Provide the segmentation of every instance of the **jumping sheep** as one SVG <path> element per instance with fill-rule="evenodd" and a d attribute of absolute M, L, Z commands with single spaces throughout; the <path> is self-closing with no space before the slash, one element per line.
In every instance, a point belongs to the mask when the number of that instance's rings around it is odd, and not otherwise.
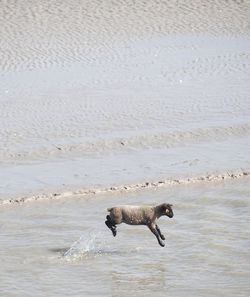
<path fill-rule="evenodd" d="M 160 218 L 161 216 L 165 215 L 171 218 L 174 216 L 171 204 L 164 203 L 156 206 L 145 206 L 123 205 L 115 206 L 106 210 L 111 213 L 106 216 L 106 220 L 105 223 L 112 232 L 114 237 L 117 234 L 116 225 L 124 223 L 131 225 L 146 225 L 150 230 L 156 237 L 159 243 L 162 247 L 166 246 L 162 240 L 166 240 L 164 236 L 161 232 L 159 227 L 156 223 L 156 220 Z"/>

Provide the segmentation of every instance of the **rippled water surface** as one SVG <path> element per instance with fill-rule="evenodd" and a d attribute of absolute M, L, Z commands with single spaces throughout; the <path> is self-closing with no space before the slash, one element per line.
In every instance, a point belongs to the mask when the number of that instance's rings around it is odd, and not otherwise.
<path fill-rule="evenodd" d="M 78 197 L 71 200 L 47 201 L 31 203 L 18 206 L 3 206 L 0 211 L 1 241 L 0 260 L 1 296 L 44 296 L 45 292 L 47 296 L 127 296 L 129 291 L 138 296 L 209 296 L 249 296 L 249 243 L 250 239 L 249 228 L 250 195 L 248 177 L 241 179 L 218 183 L 207 183 L 185 186 L 176 186 L 160 190 L 101 196 L 89 199 Z M 146 227 L 122 225 L 118 226 L 118 233 L 115 239 L 104 223 L 107 207 L 117 204 L 156 204 L 164 201 L 174 203 L 174 219 L 160 218 L 159 225 L 166 237 L 166 247 L 160 247 L 154 237 Z"/>

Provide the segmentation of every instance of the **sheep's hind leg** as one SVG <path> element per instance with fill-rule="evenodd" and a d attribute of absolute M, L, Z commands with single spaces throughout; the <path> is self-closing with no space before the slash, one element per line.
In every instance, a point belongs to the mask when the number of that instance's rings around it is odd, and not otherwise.
<path fill-rule="evenodd" d="M 106 219 L 105 223 L 110 230 L 111 230 L 114 237 L 115 237 L 117 233 L 116 228 L 116 226 L 112 221 L 111 217 L 108 215 L 106 217 L 107 221 Z"/>
<path fill-rule="evenodd" d="M 164 243 L 161 239 L 159 235 L 155 226 L 151 225 L 148 226 L 150 230 L 156 237 L 160 246 L 164 247 L 165 245 Z"/>
<path fill-rule="evenodd" d="M 155 226 L 158 233 L 162 240 L 165 240 L 165 236 L 162 234 L 160 229 L 158 225 Z"/>

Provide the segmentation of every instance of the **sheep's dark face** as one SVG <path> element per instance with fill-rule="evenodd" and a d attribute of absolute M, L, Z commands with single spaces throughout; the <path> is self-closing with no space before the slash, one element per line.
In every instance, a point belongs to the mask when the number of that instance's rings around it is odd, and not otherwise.
<path fill-rule="evenodd" d="M 172 218 L 174 215 L 172 208 L 172 205 L 170 204 L 164 203 L 162 206 L 162 214 L 168 216 L 170 218 Z"/>

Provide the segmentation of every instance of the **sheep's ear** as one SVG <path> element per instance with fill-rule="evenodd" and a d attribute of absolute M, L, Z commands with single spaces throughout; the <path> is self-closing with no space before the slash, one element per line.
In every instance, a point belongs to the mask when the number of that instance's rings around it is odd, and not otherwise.
<path fill-rule="evenodd" d="M 173 207 L 173 205 L 172 204 L 168 204 L 168 206 Z"/>

